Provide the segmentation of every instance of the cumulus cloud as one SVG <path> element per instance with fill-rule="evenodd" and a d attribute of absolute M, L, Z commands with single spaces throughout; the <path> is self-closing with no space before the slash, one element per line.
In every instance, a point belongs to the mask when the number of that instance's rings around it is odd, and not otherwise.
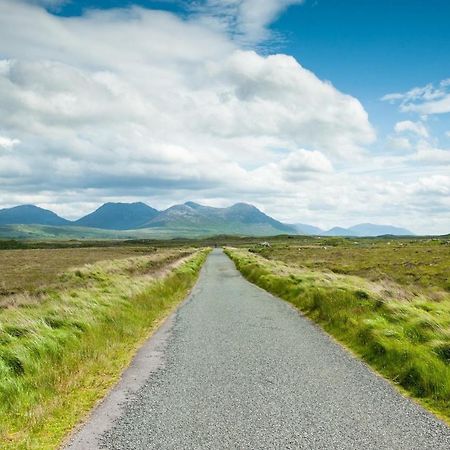
<path fill-rule="evenodd" d="M 413 112 L 425 115 L 441 114 L 450 112 L 450 85 L 449 78 L 441 81 L 437 87 L 431 83 L 421 87 L 416 87 L 404 93 L 393 93 L 383 96 L 381 100 L 393 103 L 399 103 L 401 112 Z"/>
<path fill-rule="evenodd" d="M 200 110 L 197 123 L 220 136 L 270 136 L 277 139 L 281 138 L 294 144 L 318 148 L 345 157 L 352 157 L 365 145 L 374 141 L 374 132 L 368 120 L 367 114 L 359 101 L 352 97 L 341 93 L 330 84 L 320 80 L 311 72 L 301 66 L 294 58 L 284 55 L 273 55 L 263 57 L 252 51 L 238 51 L 233 52 L 226 60 L 211 62 L 208 66 L 208 76 L 216 95 L 221 92 L 221 97 L 215 99 Z"/>
<path fill-rule="evenodd" d="M 394 127 L 395 132 L 398 133 L 410 132 L 422 137 L 427 138 L 429 135 L 428 130 L 422 122 L 415 122 L 408 120 L 402 121 L 396 123 Z"/>
<path fill-rule="evenodd" d="M 374 139 L 374 133 L 364 109 L 358 100 L 342 93 L 307 70 L 291 57 L 284 55 L 261 56 L 253 51 L 242 50 L 225 35 L 195 21 L 182 20 L 172 14 L 138 8 L 92 12 L 82 17 L 63 19 L 51 15 L 42 9 L 6 0 L 0 7 L 0 54 L 7 56 L 0 64 L 0 118 L 3 129 L 19 137 L 22 143 L 21 162 L 34 170 L 31 178 L 21 181 L 22 185 L 51 188 L 45 174 L 52 169 L 54 187 L 78 188 L 83 187 L 109 188 L 120 183 L 123 189 L 136 186 L 166 186 L 170 182 L 187 189 L 219 187 L 228 182 L 243 189 L 249 189 L 248 175 L 255 165 L 282 158 L 278 151 L 286 153 L 300 147 L 311 147 L 330 155 L 351 158 Z"/>
<path fill-rule="evenodd" d="M 294 179 L 300 176 L 301 177 L 306 172 L 312 172 L 327 173 L 333 171 L 332 165 L 328 158 L 319 151 L 308 151 L 303 149 L 299 149 L 291 153 L 280 162 L 280 167 L 287 175 L 289 180 Z"/>

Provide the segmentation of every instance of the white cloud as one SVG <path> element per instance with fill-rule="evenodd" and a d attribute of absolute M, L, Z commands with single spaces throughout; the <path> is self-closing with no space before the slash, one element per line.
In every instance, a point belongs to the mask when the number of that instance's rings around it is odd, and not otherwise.
<path fill-rule="evenodd" d="M 140 186 L 162 187 L 175 182 L 180 188 L 198 189 L 231 184 L 238 190 L 254 189 L 262 183 L 247 181 L 255 166 L 282 159 L 278 150 L 288 152 L 300 147 L 312 147 L 327 154 L 350 159 L 375 137 L 364 108 L 356 99 L 340 92 L 286 55 L 261 56 L 254 52 L 241 50 L 226 36 L 197 21 L 182 20 L 171 14 L 135 8 L 129 10 L 97 11 L 82 17 L 63 19 L 53 16 L 38 8 L 5 0 L 0 6 L 0 53 L 8 58 L 0 62 L 0 121 L 2 128 L 22 140 L 22 152 L 16 157 L 33 170 L 32 178 L 20 181 L 22 186 L 53 188 L 45 175 L 52 169 L 54 189 L 88 187 L 112 189 Z"/>
<path fill-rule="evenodd" d="M 404 93 L 394 93 L 383 96 L 381 100 L 393 103 L 399 102 L 401 112 L 413 112 L 424 115 L 441 114 L 450 112 L 450 83 L 448 78 L 440 82 L 437 88 L 432 84 L 428 84 L 422 87 L 416 87 Z"/>
<path fill-rule="evenodd" d="M 392 136 L 390 136 L 387 141 L 388 147 L 398 150 L 410 150 L 412 147 L 411 143 L 408 138 L 404 137 Z"/>
<path fill-rule="evenodd" d="M 423 163 L 443 165 L 450 165 L 450 149 L 447 150 L 434 147 L 429 142 L 425 141 L 420 141 L 417 146 L 417 150 L 413 157 L 413 159 L 420 161 Z"/>
<path fill-rule="evenodd" d="M 367 114 L 358 100 L 352 97 L 342 94 L 331 85 L 320 80 L 311 72 L 301 67 L 294 58 L 284 55 L 274 55 L 263 57 L 252 51 L 235 51 L 226 60 L 211 62 L 208 66 L 208 80 L 212 82 L 213 97 L 204 108 L 198 110 L 196 123 L 220 136 L 271 136 L 277 139 L 281 138 L 298 146 L 316 147 L 343 157 L 352 157 L 365 145 L 374 141 L 374 132 L 368 121 Z"/>
<path fill-rule="evenodd" d="M 324 173 L 332 172 L 333 168 L 331 163 L 327 157 L 318 151 L 308 151 L 303 149 L 299 149 L 291 153 L 280 162 L 280 167 L 287 175 L 288 179 L 293 180 L 300 176 L 301 177 L 306 172 L 326 172 Z"/>
<path fill-rule="evenodd" d="M 422 122 L 415 122 L 408 120 L 404 121 L 400 121 L 395 124 L 394 129 L 396 133 L 411 132 L 417 135 L 425 138 L 429 136 L 428 130 Z"/>
<path fill-rule="evenodd" d="M 414 190 L 422 194 L 436 194 L 444 196 L 450 196 L 450 176 L 442 175 L 437 175 L 433 176 L 420 178 L 414 186 Z"/>
<path fill-rule="evenodd" d="M 20 144 L 20 140 L 16 139 L 8 138 L 10 137 L 2 136 L 0 134 L 0 150 L 2 149 L 6 150 L 10 150 L 16 146 L 16 145 Z"/>

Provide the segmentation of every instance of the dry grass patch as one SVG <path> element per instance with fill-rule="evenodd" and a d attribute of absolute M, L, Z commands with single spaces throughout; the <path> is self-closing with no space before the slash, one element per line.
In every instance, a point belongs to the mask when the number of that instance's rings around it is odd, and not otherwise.
<path fill-rule="evenodd" d="M 72 267 L 77 267 L 87 264 L 95 263 L 99 261 L 132 257 L 140 254 L 145 255 L 156 252 L 156 247 L 117 247 L 80 248 L 0 250 L 0 296 L 3 296 L 26 291 L 35 291 L 45 285 L 59 282 L 57 275 Z"/>

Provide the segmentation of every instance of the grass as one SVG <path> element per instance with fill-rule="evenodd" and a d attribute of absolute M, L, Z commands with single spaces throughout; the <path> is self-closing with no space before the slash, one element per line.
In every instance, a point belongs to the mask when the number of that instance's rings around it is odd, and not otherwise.
<path fill-rule="evenodd" d="M 379 238 L 348 239 L 336 238 L 304 238 L 274 242 L 270 248 L 258 248 L 253 246 L 252 250 L 256 251 L 267 259 L 275 259 L 297 267 L 302 267 L 320 271 L 329 270 L 335 273 L 359 276 L 374 281 L 392 281 L 419 292 L 428 289 L 428 293 L 441 290 L 450 292 L 450 238 L 415 238 L 411 239 Z"/>
<path fill-rule="evenodd" d="M 0 305 L 2 302 L 1 298 L 13 294 L 24 292 L 34 293 L 41 288 L 47 287 L 52 283 L 59 286 L 60 282 L 58 274 L 70 268 L 105 260 L 125 258 L 139 255 L 152 254 L 156 252 L 156 247 L 146 246 L 138 246 L 132 247 L 123 246 L 119 247 L 68 248 L 54 249 L 44 249 L 4 250 L 0 251 Z"/>
<path fill-rule="evenodd" d="M 64 437 L 108 390 L 115 383 L 141 343 L 157 325 L 186 295 L 193 285 L 208 251 L 166 249 L 151 255 L 105 261 L 70 270 L 61 275 L 59 289 L 48 289 L 38 297 L 25 293 L 17 295 L 15 302 L 7 302 L 0 311 L 0 447 L 6 449 L 39 449 L 56 448 Z"/>
<path fill-rule="evenodd" d="M 0 239 L 6 240 L 15 239 L 20 240 L 24 239 L 28 240 L 32 239 L 41 240 L 67 240 L 76 239 L 80 240 L 89 239 L 107 240 L 142 239 L 153 239 L 166 240 L 176 238 L 204 238 L 208 236 L 215 236 L 221 233 L 228 233 L 234 235 L 272 235 L 279 232 L 270 226 L 261 224 L 243 224 L 238 222 L 225 225 L 222 223 L 212 223 L 212 222 L 201 227 L 197 224 L 173 224 L 169 227 L 163 226 L 137 229 L 133 230 L 111 230 L 69 225 L 56 226 L 48 225 L 24 225 L 20 224 L 0 225 Z"/>
<path fill-rule="evenodd" d="M 244 249 L 227 248 L 227 253 L 233 260 L 237 267 L 248 280 L 291 303 L 362 358 L 378 371 L 450 424 L 450 293 L 439 291 L 439 287 L 425 286 L 422 291 L 416 286 L 411 291 L 404 285 L 390 281 L 388 291 L 384 279 L 372 280 L 352 275 L 345 275 L 326 270 L 320 270 L 302 267 L 304 260 L 296 248 L 288 258 L 289 249 L 284 246 L 281 252 L 289 263 L 275 259 L 278 250 L 269 250 L 271 259 L 260 256 L 258 248 Z M 427 294 L 432 291 L 441 295 L 430 298 Z M 398 257 L 393 250 L 391 257 L 394 261 Z M 356 267 L 358 261 L 348 262 Z M 387 261 L 387 268 L 394 263 Z"/>

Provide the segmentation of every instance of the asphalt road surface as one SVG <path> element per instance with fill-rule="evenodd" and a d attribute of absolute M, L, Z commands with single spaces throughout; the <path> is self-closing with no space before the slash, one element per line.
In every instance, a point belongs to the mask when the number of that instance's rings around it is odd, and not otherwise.
<path fill-rule="evenodd" d="M 232 262 L 218 249 L 209 256 L 195 290 L 183 305 L 143 347 L 117 387 L 94 412 L 88 422 L 74 437 L 68 448 L 72 450 L 113 449 L 337 449 L 415 449 L 450 450 L 450 428 L 411 401 L 403 397 L 385 381 L 343 349 L 322 331 L 287 304 L 247 282 L 236 270 Z"/>

